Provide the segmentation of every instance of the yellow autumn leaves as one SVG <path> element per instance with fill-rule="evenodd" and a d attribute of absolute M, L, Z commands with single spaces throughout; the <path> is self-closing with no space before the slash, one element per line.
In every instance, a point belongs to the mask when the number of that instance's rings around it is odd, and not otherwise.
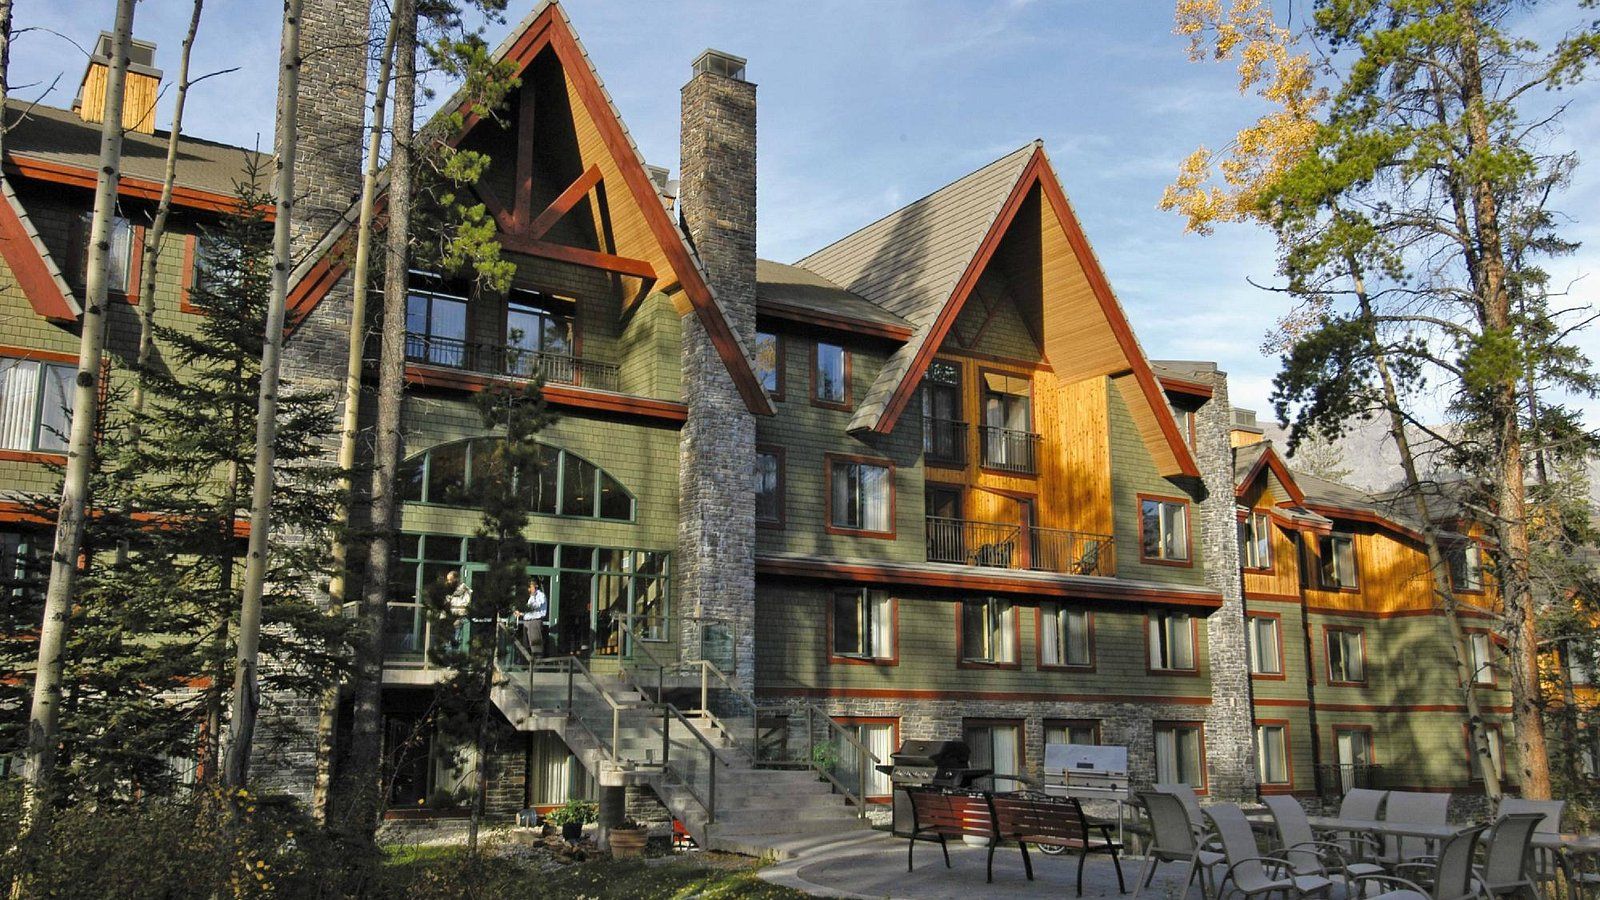
<path fill-rule="evenodd" d="M 1273 179 L 1290 168 L 1312 148 L 1317 129 L 1316 112 L 1328 101 L 1328 89 L 1316 86 L 1315 67 L 1309 52 L 1296 52 L 1295 34 L 1275 21 L 1269 0 L 1231 0 L 1225 11 L 1222 0 L 1176 0 L 1176 33 L 1190 38 L 1189 55 L 1196 62 L 1212 59 L 1236 61 L 1240 94 L 1255 94 L 1275 108 L 1236 134 L 1221 160 L 1203 145 L 1184 159 L 1174 182 L 1165 189 L 1158 208 L 1177 212 L 1187 218 L 1186 230 L 1206 234 L 1219 222 L 1242 221 L 1260 216 L 1260 195 Z"/>

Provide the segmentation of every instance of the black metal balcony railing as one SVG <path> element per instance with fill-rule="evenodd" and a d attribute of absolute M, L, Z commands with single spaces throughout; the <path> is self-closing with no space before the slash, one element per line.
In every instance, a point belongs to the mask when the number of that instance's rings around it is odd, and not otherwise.
<path fill-rule="evenodd" d="M 926 518 L 927 559 L 931 562 L 1084 575 L 1112 576 L 1115 572 L 1114 543 L 1112 535 L 930 516 Z"/>
<path fill-rule="evenodd" d="M 1380 779 L 1381 769 L 1379 765 L 1326 763 L 1318 765 L 1318 778 L 1323 796 L 1331 798 L 1341 798 L 1352 789 L 1378 789 Z"/>
<path fill-rule="evenodd" d="M 1030 474 L 1037 474 L 1037 448 L 1041 440 L 1040 435 L 1031 432 L 986 425 L 979 428 L 982 447 L 982 462 L 985 467 L 1006 471 Z"/>
<path fill-rule="evenodd" d="M 533 378 L 542 373 L 547 382 L 576 385 L 610 391 L 618 390 L 618 366 L 570 355 L 535 351 L 513 346 L 477 343 L 408 332 L 406 343 L 406 354 L 409 361 L 492 375 Z"/>
<path fill-rule="evenodd" d="M 923 421 L 925 458 L 928 463 L 965 466 L 968 424 L 966 422 L 944 419 L 925 417 Z"/>

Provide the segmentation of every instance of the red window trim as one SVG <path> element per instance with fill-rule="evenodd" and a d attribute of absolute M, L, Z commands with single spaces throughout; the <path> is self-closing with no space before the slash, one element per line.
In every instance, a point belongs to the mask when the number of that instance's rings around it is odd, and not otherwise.
<path fill-rule="evenodd" d="M 812 341 L 809 361 L 810 377 L 809 399 L 812 406 L 827 409 L 847 412 L 852 410 L 853 353 L 842 344 L 824 340 Z M 842 402 L 835 402 L 819 399 L 817 395 L 818 383 L 818 347 L 823 344 L 839 347 L 843 356 L 844 380 L 844 398 Z"/>
<path fill-rule="evenodd" d="M 1276 674 L 1251 672 L 1251 679 L 1260 680 L 1285 681 L 1287 677 L 1287 663 L 1284 653 L 1284 629 L 1281 613 L 1246 610 L 1247 628 L 1249 624 L 1249 619 L 1256 618 L 1269 618 L 1277 621 L 1277 625 L 1275 629 L 1277 641 L 1277 652 L 1280 671 Z"/>
<path fill-rule="evenodd" d="M 957 668 L 962 669 L 999 670 L 1019 670 L 1021 666 L 1020 641 L 1020 616 L 1018 604 L 1006 598 L 985 596 L 976 598 L 964 598 L 953 604 L 955 611 L 955 636 Z M 1013 662 L 1005 663 L 970 660 L 965 657 L 963 631 L 965 605 L 969 602 L 986 602 L 990 600 L 1001 600 L 1011 604 L 1010 610 L 1013 617 Z"/>
<path fill-rule="evenodd" d="M 1141 563 L 1192 569 L 1194 563 L 1193 542 L 1192 504 L 1189 498 L 1140 493 L 1136 497 L 1137 508 L 1139 559 Z M 1166 503 L 1180 503 L 1185 507 L 1186 549 L 1186 558 L 1182 560 L 1168 560 L 1146 556 L 1144 550 L 1144 521 L 1141 507 L 1145 501 L 1154 501 Z"/>
<path fill-rule="evenodd" d="M 1034 608 L 1035 616 L 1035 662 L 1037 671 L 1056 671 L 1082 673 L 1094 673 L 1097 669 L 1097 659 L 1095 635 L 1095 616 L 1093 611 L 1077 605 L 1052 601 L 1042 601 Z M 1043 639 L 1043 605 L 1054 605 L 1061 611 L 1081 611 L 1087 615 L 1087 626 L 1089 661 L 1087 665 L 1059 663 L 1045 663 L 1042 655 Z"/>
<path fill-rule="evenodd" d="M 777 503 L 777 519 L 762 519 L 758 514 L 755 518 L 755 527 L 782 531 L 786 526 L 786 452 L 783 446 L 758 443 L 755 448 L 758 455 L 765 453 L 775 456 L 777 461 L 777 481 L 776 485 Z"/>
<path fill-rule="evenodd" d="M 1195 788 L 1197 796 L 1206 796 L 1209 792 L 1209 773 L 1205 724 L 1203 720 L 1152 720 L 1152 741 L 1154 745 L 1154 732 L 1162 727 L 1173 728 L 1192 728 L 1198 731 L 1199 741 L 1199 764 L 1201 780 L 1201 785 Z"/>
<path fill-rule="evenodd" d="M 1283 738 L 1286 775 L 1288 779 L 1286 783 L 1274 783 L 1260 782 L 1259 787 L 1261 794 L 1291 794 L 1296 790 L 1293 757 L 1293 741 L 1291 723 L 1289 719 L 1257 719 L 1255 723 L 1257 729 L 1264 727 L 1281 727 L 1283 731 Z M 1258 769 L 1260 749 L 1258 736 L 1257 761 Z"/>
<path fill-rule="evenodd" d="M 897 535 L 897 507 L 896 468 L 893 460 L 852 454 L 824 453 L 824 529 L 827 534 L 894 540 Z M 888 531 L 875 531 L 835 525 L 832 513 L 832 472 L 835 462 L 844 462 L 870 465 L 888 469 L 888 519 L 890 527 Z"/>
<path fill-rule="evenodd" d="M 1342 731 L 1364 731 L 1367 735 L 1367 744 L 1369 760 L 1368 765 L 1378 765 L 1376 750 L 1376 743 L 1374 739 L 1375 729 L 1373 725 L 1360 723 L 1341 723 L 1337 722 L 1330 725 L 1330 731 L 1334 741 L 1331 754 L 1330 754 L 1337 766 L 1337 742 L 1338 734 Z"/>
<path fill-rule="evenodd" d="M 1315 564 L 1312 568 L 1317 589 L 1324 591 L 1344 593 L 1360 593 L 1362 580 L 1360 569 L 1360 561 L 1355 532 L 1334 532 L 1327 535 L 1319 535 L 1315 542 L 1308 542 L 1308 546 L 1315 546 Z M 1355 578 L 1355 584 L 1351 586 L 1330 585 L 1323 581 L 1321 548 L 1323 538 L 1348 538 L 1351 546 L 1352 572 Z"/>
<path fill-rule="evenodd" d="M 1362 674 L 1364 679 L 1371 678 L 1368 667 L 1367 648 L 1365 637 L 1365 627 L 1345 624 L 1323 624 L 1323 632 L 1324 670 L 1327 677 L 1326 685 L 1332 687 L 1366 687 L 1369 681 L 1344 681 L 1334 679 L 1331 664 L 1331 654 L 1329 653 L 1330 635 L 1335 632 L 1355 633 L 1360 635 L 1360 642 L 1362 662 Z"/>
<path fill-rule="evenodd" d="M 1190 614 L 1192 650 L 1195 666 L 1191 669 L 1172 669 L 1154 668 L 1150 653 L 1149 625 L 1151 620 L 1151 614 L 1147 612 L 1143 617 L 1143 625 L 1141 635 L 1146 673 L 1152 675 L 1166 675 L 1184 677 L 1200 677 L 1200 651 L 1198 639 L 1198 625 L 1199 617 Z M 1167 612 L 1181 612 L 1176 610 Z"/>
<path fill-rule="evenodd" d="M 843 594 L 855 595 L 867 590 L 881 590 L 876 588 L 859 587 L 854 589 L 838 588 L 826 594 L 825 628 L 825 642 L 827 661 L 830 665 L 862 665 L 886 667 L 897 667 L 900 661 L 899 646 L 900 629 L 899 616 L 899 598 L 889 595 L 891 626 L 891 657 L 860 657 L 837 654 L 833 645 L 835 609 L 837 598 Z"/>

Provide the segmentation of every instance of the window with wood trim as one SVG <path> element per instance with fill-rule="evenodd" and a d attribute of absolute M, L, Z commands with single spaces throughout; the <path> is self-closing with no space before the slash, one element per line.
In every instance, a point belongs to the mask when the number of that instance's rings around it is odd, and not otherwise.
<path fill-rule="evenodd" d="M 133 269 L 135 227 L 128 218 L 113 215 L 111 221 L 107 274 L 107 289 L 109 293 L 126 295 L 130 292 Z M 90 250 L 89 243 L 92 225 L 93 213 L 89 211 L 82 214 L 76 227 L 81 240 L 76 250 L 79 259 L 74 272 L 79 286 L 86 287 Z"/>
<path fill-rule="evenodd" d="M 0 358 L 0 449 L 27 452 L 63 453 L 67 447 L 75 395 L 76 366 L 22 358 Z"/>
<path fill-rule="evenodd" d="M 1040 664 L 1044 666 L 1063 667 L 1089 667 L 1093 665 L 1092 631 L 1090 621 L 1090 614 L 1087 610 L 1068 607 L 1058 603 L 1046 602 L 1039 605 L 1039 620 Z"/>
<path fill-rule="evenodd" d="M 1475 592 L 1483 590 L 1483 575 L 1482 547 L 1474 540 L 1464 538 L 1447 542 L 1444 548 L 1452 587 L 1455 591 L 1468 592 Z"/>
<path fill-rule="evenodd" d="M 831 459 L 829 463 L 830 496 L 830 525 L 835 528 L 872 534 L 890 534 L 893 530 L 893 469 L 889 466 L 851 459 Z"/>
<path fill-rule="evenodd" d="M 1478 685 L 1493 686 L 1496 682 L 1494 654 L 1494 645 L 1491 635 L 1485 632 L 1470 632 L 1465 635 L 1468 653 L 1468 659 L 1474 683 Z"/>
<path fill-rule="evenodd" d="M 784 453 L 776 448 L 758 449 L 754 460 L 753 475 L 755 498 L 755 519 L 758 525 L 782 526 L 784 519 Z"/>
<path fill-rule="evenodd" d="M 1262 785 L 1289 785 L 1291 780 L 1290 775 L 1289 747 L 1286 724 L 1261 724 L 1256 727 L 1256 741 L 1258 780 Z"/>
<path fill-rule="evenodd" d="M 964 465 L 967 440 L 967 424 L 964 419 L 962 399 L 962 371 L 960 365 L 942 360 L 935 360 L 930 363 L 923 380 L 922 393 L 923 445 L 925 459 L 931 464 Z"/>
<path fill-rule="evenodd" d="M 414 285 L 408 292 L 406 312 L 406 358 L 411 361 L 465 369 L 469 364 L 468 334 L 468 301 L 466 296 L 429 290 Z"/>
<path fill-rule="evenodd" d="M 575 304 L 572 300 L 529 289 L 513 288 L 508 293 L 505 311 L 505 344 L 507 348 L 506 370 L 508 374 L 530 377 L 542 372 L 552 381 L 571 382 L 575 380 Z"/>
<path fill-rule="evenodd" d="M 850 374 L 850 354 L 842 346 L 820 341 L 815 344 L 812 371 L 812 400 L 820 404 L 834 406 L 847 406 L 850 400 L 849 378 Z"/>
<path fill-rule="evenodd" d="M 1488 747 L 1490 762 L 1499 779 L 1504 782 L 1506 778 L 1502 730 L 1500 724 L 1490 723 L 1484 725 L 1485 736 Z M 1467 758 L 1469 769 L 1470 781 L 1479 782 L 1483 781 L 1479 759 L 1469 726 L 1463 726 L 1467 747 Z"/>
<path fill-rule="evenodd" d="M 1190 557 L 1188 511 L 1188 502 L 1155 498 L 1142 498 L 1140 502 L 1141 558 L 1147 561 L 1187 563 Z"/>
<path fill-rule="evenodd" d="M 1358 587 L 1354 537 L 1348 534 L 1330 534 L 1318 538 L 1319 560 L 1319 579 L 1321 586 L 1328 589 L 1353 590 Z"/>
<path fill-rule="evenodd" d="M 1365 659 L 1364 630 L 1356 627 L 1339 627 L 1326 629 L 1326 649 L 1329 682 L 1336 684 L 1365 684 Z"/>
<path fill-rule="evenodd" d="M 1088 719 L 1059 720 L 1047 719 L 1043 722 L 1045 744 L 1100 745 L 1101 728 L 1100 720 Z"/>
<path fill-rule="evenodd" d="M 1001 776 L 1023 775 L 1025 763 L 1024 735 L 1021 722 L 963 720 L 963 738 L 971 752 L 970 765 L 975 768 L 992 769 L 993 775 L 976 781 L 973 786 L 981 790 L 1011 791 L 1022 787 L 1021 783 Z"/>
<path fill-rule="evenodd" d="M 1196 439 L 1196 414 L 1194 410 L 1169 402 L 1169 406 L 1182 438 L 1191 449 L 1195 449 Z"/>
<path fill-rule="evenodd" d="M 835 657 L 876 661 L 892 660 L 895 655 L 895 642 L 893 601 L 885 590 L 855 589 L 836 592 L 833 599 L 830 654 Z"/>
<path fill-rule="evenodd" d="M 1273 566 L 1271 518 L 1269 513 L 1256 510 L 1248 510 L 1238 524 L 1238 538 L 1242 568 L 1252 570 L 1270 570 Z"/>
<path fill-rule="evenodd" d="M 1038 471 L 1036 456 L 1038 436 L 1033 429 L 1032 402 L 1032 381 L 1028 377 L 985 370 L 982 374 L 982 462 L 983 466 L 1014 472 L 1033 474 Z"/>
<path fill-rule="evenodd" d="M 835 738 L 835 746 L 840 762 L 840 781 L 855 790 L 865 779 L 865 797 L 870 800 L 886 800 L 891 797 L 893 788 L 889 775 L 879 771 L 862 752 L 863 748 L 880 762 L 888 762 L 898 747 L 898 720 L 883 721 L 847 720 L 840 723 L 840 728 L 855 737 L 861 747 L 841 735 Z"/>
<path fill-rule="evenodd" d="M 1155 781 L 1160 784 L 1179 783 L 1189 784 L 1199 790 L 1204 789 L 1205 783 L 1203 748 L 1203 725 L 1197 722 L 1191 723 L 1157 722 L 1153 727 L 1155 750 L 1156 776 Z"/>
<path fill-rule="evenodd" d="M 1174 611 L 1151 612 L 1147 618 L 1147 647 L 1149 668 L 1154 671 L 1170 671 L 1193 672 L 1197 670 L 1197 658 L 1194 621 L 1190 613 Z"/>
<path fill-rule="evenodd" d="M 752 350 L 752 359 L 757 377 L 762 386 L 773 399 L 781 399 L 784 392 L 783 351 L 782 338 L 774 332 L 758 331 Z"/>
<path fill-rule="evenodd" d="M 969 663 L 1000 665 L 1016 664 L 1017 627 L 1015 606 L 1008 600 L 997 598 L 983 598 L 961 602 L 961 661 Z"/>
<path fill-rule="evenodd" d="M 1250 668 L 1251 674 L 1276 676 L 1283 674 L 1281 647 L 1280 619 L 1274 616 L 1249 616 L 1247 622 L 1247 637 Z"/>

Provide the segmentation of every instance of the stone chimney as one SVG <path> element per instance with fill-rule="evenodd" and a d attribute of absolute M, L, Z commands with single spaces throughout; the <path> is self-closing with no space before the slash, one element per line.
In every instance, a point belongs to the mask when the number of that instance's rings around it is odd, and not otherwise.
<path fill-rule="evenodd" d="M 754 683 L 754 494 L 751 474 L 754 461 L 755 425 L 715 348 L 695 316 L 684 318 L 682 362 L 688 417 L 680 438 L 680 498 L 678 556 L 678 609 L 691 618 L 685 618 L 684 646 L 721 666 L 733 666 L 735 679 L 747 687 Z M 693 76 L 682 90 L 681 173 L 677 202 L 681 217 L 731 327 L 748 348 L 755 334 L 756 206 L 756 86 L 745 79 L 745 59 L 708 49 L 693 63 Z"/>
<path fill-rule="evenodd" d="M 129 45 L 129 64 L 124 83 L 122 121 L 123 129 L 149 135 L 154 132 L 155 112 L 162 72 L 154 66 L 156 44 L 132 38 Z M 87 123 L 98 124 L 104 121 L 107 81 L 111 64 L 113 37 L 109 32 L 101 32 L 88 64 L 72 108 Z"/>
<path fill-rule="evenodd" d="M 304 0 L 301 24 L 301 54 L 296 191 L 299 198 L 292 225 L 297 257 L 315 243 L 359 195 L 365 146 L 364 123 L 369 100 L 367 96 L 370 0 Z"/>

